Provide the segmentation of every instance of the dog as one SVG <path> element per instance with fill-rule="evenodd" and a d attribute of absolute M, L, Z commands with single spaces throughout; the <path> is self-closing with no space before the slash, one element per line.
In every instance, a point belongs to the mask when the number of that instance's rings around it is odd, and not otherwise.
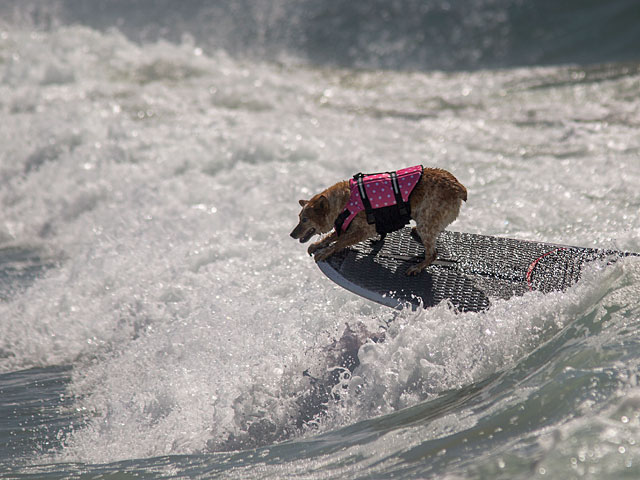
<path fill-rule="evenodd" d="M 396 193 L 395 204 L 378 209 L 385 212 L 400 210 L 396 214 L 400 219 L 395 218 L 391 229 L 380 228 L 378 219 L 373 219 L 371 214 L 376 212 L 370 207 L 355 214 L 349 212 L 349 207 L 353 211 L 354 196 L 360 198 L 376 196 L 375 184 L 367 183 L 368 193 L 359 188 L 365 184 L 356 178 L 362 174 L 355 175 L 353 180 L 339 182 L 314 196 L 309 200 L 298 200 L 302 209 L 299 215 L 299 222 L 289 236 L 303 243 L 309 241 L 313 235 L 331 233 L 308 247 L 308 252 L 317 261 L 323 261 L 335 253 L 355 244 L 380 234 L 399 229 L 413 219 L 416 224 L 414 231 L 420 238 L 425 250 L 425 260 L 408 268 L 407 275 L 417 275 L 436 259 L 436 238 L 445 228 L 457 218 L 463 201 L 467 201 L 467 189 L 449 172 L 439 168 L 424 168 L 420 165 L 388 174 L 374 174 L 373 180 L 402 175 L 409 172 L 414 182 L 411 191 L 401 192 L 409 194 L 403 198 Z M 345 228 L 344 222 L 346 216 L 348 222 Z M 385 196 L 391 197 L 390 193 Z"/>

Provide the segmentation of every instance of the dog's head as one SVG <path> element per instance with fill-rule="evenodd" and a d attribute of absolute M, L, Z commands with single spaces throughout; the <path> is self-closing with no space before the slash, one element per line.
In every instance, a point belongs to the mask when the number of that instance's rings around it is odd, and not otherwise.
<path fill-rule="evenodd" d="M 299 222 L 290 235 L 295 239 L 299 239 L 301 243 L 305 243 L 315 234 L 321 234 L 330 231 L 333 226 L 329 217 L 330 211 L 330 206 L 329 201 L 325 195 L 319 194 L 308 200 L 299 200 L 302 209 L 299 215 Z"/>

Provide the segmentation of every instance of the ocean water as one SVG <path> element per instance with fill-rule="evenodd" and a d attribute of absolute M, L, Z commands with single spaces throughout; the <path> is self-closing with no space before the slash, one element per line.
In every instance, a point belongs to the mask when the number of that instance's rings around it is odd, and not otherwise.
<path fill-rule="evenodd" d="M 287 236 L 297 221 L 298 201 L 356 172 L 395 169 L 419 163 L 448 169 L 468 188 L 469 198 L 452 230 L 640 252 L 640 58 L 637 2 L 522 2 L 518 0 L 353 2 L 270 1 L 266 2 L 67 1 L 3 1 L 0 8 L 0 478 L 492 478 L 640 478 L 640 261 L 636 258 L 589 266 L 580 282 L 567 291 L 496 301 L 487 312 L 456 314 L 446 303 L 428 310 L 397 312 L 355 296 L 325 279 L 301 245 Z M 327 350 L 347 326 L 387 332 L 385 342 L 363 344 L 358 353 L 360 365 L 340 383 L 340 397 L 305 420 L 300 401 L 311 388 L 312 379 L 334 366 Z"/>

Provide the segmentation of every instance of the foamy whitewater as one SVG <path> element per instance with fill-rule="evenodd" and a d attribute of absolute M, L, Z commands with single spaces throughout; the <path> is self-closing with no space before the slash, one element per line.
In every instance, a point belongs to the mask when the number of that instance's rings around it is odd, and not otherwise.
<path fill-rule="evenodd" d="M 392 53 L 403 49 L 383 34 L 374 46 L 361 34 L 351 51 L 327 50 L 263 33 L 242 54 L 229 25 L 206 36 L 208 22 L 220 21 L 220 11 L 197 4 L 194 15 L 152 30 L 146 39 L 131 32 L 148 21 L 116 0 L 98 2 L 95 12 L 75 1 L 52 2 L 50 10 L 38 10 L 36 2 L 10 2 L 0 9 L 0 470 L 2 478 L 101 478 L 116 474 L 154 477 L 295 478 L 638 478 L 640 471 L 640 260 L 629 257 L 612 265 L 593 264 L 570 290 L 495 301 L 487 312 L 458 314 L 446 304 L 420 311 L 395 311 L 350 294 L 324 277 L 302 246 L 287 235 L 297 222 L 298 201 L 356 173 L 392 170 L 419 163 L 449 169 L 468 189 L 470 196 L 452 230 L 583 246 L 640 252 L 640 65 L 623 52 L 606 65 L 595 48 L 595 64 L 576 57 L 552 66 L 532 49 L 522 66 L 511 60 L 518 43 L 500 45 L 505 54 L 483 64 L 488 51 L 459 50 L 458 57 L 405 55 L 394 66 Z M 310 378 L 331 368 L 324 348 L 341 336 L 346 324 L 386 332 L 385 342 L 365 344 L 358 353 L 360 365 L 344 382 L 339 401 L 330 401 L 311 422 L 301 422 L 300 399 L 310 388 Z M 509 26 L 508 9 L 518 2 L 474 2 L 479 13 L 463 32 Z M 287 20 L 289 2 L 273 2 L 269 8 L 252 7 L 249 17 L 258 25 L 280 25 Z M 169 4 L 146 2 L 152 20 L 173 14 Z M 310 20 L 303 9 L 292 8 L 291 21 Z M 624 12 L 626 2 L 611 2 L 611 9 Z M 314 8 L 315 18 L 337 28 Z M 327 1 L 328 17 L 338 7 Z M 348 10 L 351 20 L 364 12 Z"/>

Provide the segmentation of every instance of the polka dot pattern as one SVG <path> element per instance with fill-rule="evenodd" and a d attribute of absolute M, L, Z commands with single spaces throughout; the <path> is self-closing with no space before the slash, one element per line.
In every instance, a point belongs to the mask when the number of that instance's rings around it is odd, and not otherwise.
<path fill-rule="evenodd" d="M 363 180 L 366 193 L 373 209 L 381 208 L 391 206 L 396 204 L 390 173 L 376 173 L 378 174 L 366 175 Z M 398 182 L 403 202 L 407 202 L 411 193 L 421 177 L 423 168 L 421 165 L 417 165 L 396 171 Z M 361 198 L 356 180 L 352 178 L 349 183 L 351 194 L 347 207 L 350 213 L 342 225 L 342 231 L 345 231 L 352 220 L 359 212 L 365 210 L 365 208 Z"/>

